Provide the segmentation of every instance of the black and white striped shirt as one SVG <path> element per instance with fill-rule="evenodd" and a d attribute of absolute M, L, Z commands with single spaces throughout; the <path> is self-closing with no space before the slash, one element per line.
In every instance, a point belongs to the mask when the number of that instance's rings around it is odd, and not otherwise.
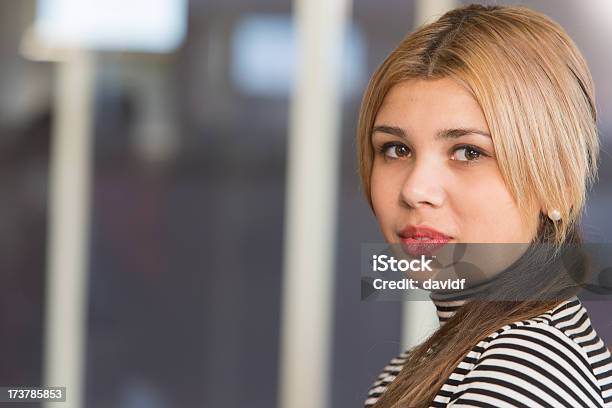
<path fill-rule="evenodd" d="M 612 361 L 611 354 L 592 326 L 586 310 L 575 295 L 539 316 L 504 326 L 477 344 L 454 370 L 431 402 L 432 407 L 612 407 Z M 407 350 L 390 362 L 369 391 L 365 406 L 369 407 L 375 404 L 401 370 L 408 354 Z M 466 300 L 444 301 L 434 300 L 440 322 L 446 321 Z"/>

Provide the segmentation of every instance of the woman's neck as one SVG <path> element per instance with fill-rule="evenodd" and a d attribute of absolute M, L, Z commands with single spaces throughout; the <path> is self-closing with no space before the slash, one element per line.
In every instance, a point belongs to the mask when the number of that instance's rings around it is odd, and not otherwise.
<path fill-rule="evenodd" d="M 474 286 L 465 289 L 460 291 L 446 292 L 440 292 L 432 291 L 429 296 L 436 308 L 437 314 L 440 324 L 442 324 L 451 318 L 459 308 L 476 297 L 487 289 L 491 287 L 495 280 L 495 277 L 491 279 Z"/>

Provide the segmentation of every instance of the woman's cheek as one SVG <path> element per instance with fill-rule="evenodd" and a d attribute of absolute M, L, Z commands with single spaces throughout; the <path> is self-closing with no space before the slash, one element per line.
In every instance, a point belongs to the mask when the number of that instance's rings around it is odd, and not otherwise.
<path fill-rule="evenodd" d="M 378 183 L 374 177 L 371 191 L 372 199 L 375 215 L 381 231 L 384 237 L 387 242 L 393 242 L 394 232 L 394 222 L 398 215 L 398 208 L 395 206 L 397 194 L 389 183 Z"/>

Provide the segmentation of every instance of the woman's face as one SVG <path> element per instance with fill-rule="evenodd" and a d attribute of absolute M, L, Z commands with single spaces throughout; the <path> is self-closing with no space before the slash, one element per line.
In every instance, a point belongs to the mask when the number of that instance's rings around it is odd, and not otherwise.
<path fill-rule="evenodd" d="M 484 115 L 475 99 L 463 88 L 449 78 L 436 80 L 409 80 L 394 86 L 387 94 L 375 120 L 372 136 L 372 143 L 375 154 L 371 178 L 371 191 L 374 210 L 386 242 L 394 244 L 422 242 L 443 243 L 528 243 L 534 238 L 537 229 L 539 209 L 535 209 L 528 223 L 522 220 L 517 206 L 503 180 L 495 155 L 493 142 Z"/>

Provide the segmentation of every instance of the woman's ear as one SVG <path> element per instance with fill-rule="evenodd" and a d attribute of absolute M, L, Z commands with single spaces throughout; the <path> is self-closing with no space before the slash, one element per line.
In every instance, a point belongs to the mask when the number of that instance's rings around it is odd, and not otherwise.
<path fill-rule="evenodd" d="M 540 208 L 540 212 L 545 216 L 547 216 L 548 212 L 548 209 L 546 203 L 540 202 L 538 204 Z"/>
<path fill-rule="evenodd" d="M 540 213 L 545 217 L 551 219 L 551 212 L 553 212 L 552 216 L 558 215 L 555 213 L 554 212 L 556 210 L 547 207 L 545 204 L 540 204 Z M 558 213 L 558 209 L 557 212 Z"/>

